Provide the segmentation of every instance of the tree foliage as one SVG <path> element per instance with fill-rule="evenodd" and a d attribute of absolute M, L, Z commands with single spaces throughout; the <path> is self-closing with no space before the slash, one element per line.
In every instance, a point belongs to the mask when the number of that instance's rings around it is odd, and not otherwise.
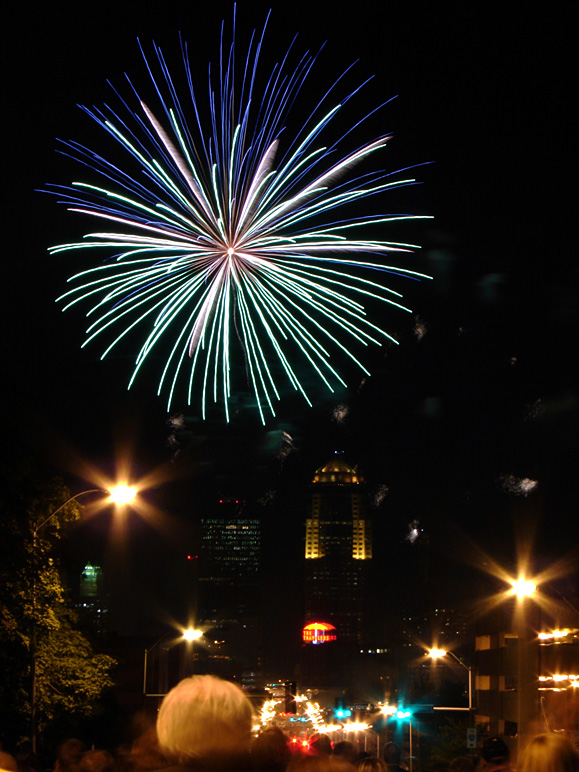
<path fill-rule="evenodd" d="M 115 660 L 105 655 L 95 653 L 90 643 L 78 627 L 78 618 L 71 605 L 59 571 L 56 546 L 64 528 L 79 517 L 80 509 L 76 501 L 69 502 L 53 517 L 49 516 L 72 496 L 62 481 L 26 462 L 3 467 L 0 473 L 0 614 L 0 724 L 4 741 L 12 744 L 30 735 L 32 660 L 36 665 L 36 691 L 37 723 L 39 731 L 62 714 L 88 716 L 97 709 L 100 694 L 112 684 L 110 672 Z"/>
<path fill-rule="evenodd" d="M 455 719 L 449 718 L 445 724 L 439 730 L 437 737 L 432 746 L 429 764 L 435 767 L 442 767 L 447 768 L 451 761 L 460 756 L 468 755 L 469 752 L 466 745 L 466 732 L 468 725 L 468 719 Z"/>
<path fill-rule="evenodd" d="M 47 721 L 53 720 L 61 713 L 89 716 L 93 714 L 103 689 L 112 685 L 109 673 L 114 661 L 111 657 L 101 654 L 95 654 L 88 640 L 74 625 L 78 622 L 76 615 L 63 604 L 55 610 L 58 626 L 48 631 L 39 648 L 37 666 L 38 676 L 38 709 Z"/>

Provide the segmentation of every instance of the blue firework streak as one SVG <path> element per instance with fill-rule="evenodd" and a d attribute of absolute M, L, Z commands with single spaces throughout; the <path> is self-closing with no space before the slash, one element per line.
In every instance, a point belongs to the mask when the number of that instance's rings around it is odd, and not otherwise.
<path fill-rule="evenodd" d="M 83 108 L 125 151 L 126 169 L 75 142 L 64 142 L 64 152 L 100 174 L 101 185 L 76 182 L 69 187 L 49 186 L 70 209 L 109 222 L 110 231 L 86 234 L 82 242 L 52 246 L 50 253 L 93 248 L 110 255 L 102 264 L 72 276 L 73 289 L 62 296 L 66 308 L 85 301 L 91 304 L 85 345 L 98 336 L 112 336 L 103 358 L 135 328 L 147 332 L 128 387 L 154 352 L 163 356 L 158 391 L 167 393 L 168 410 L 174 400 L 200 394 L 203 417 L 210 402 L 221 402 L 229 421 L 232 351 L 241 347 L 262 423 L 280 398 L 278 380 L 288 381 L 311 404 L 299 374 L 306 364 L 330 390 L 344 381 L 330 359 L 340 351 L 367 371 L 352 349 L 394 338 L 367 318 L 364 303 L 373 298 L 407 311 L 397 300 L 401 296 L 381 283 L 377 271 L 425 277 L 413 271 L 384 264 L 384 256 L 393 251 L 411 252 L 413 245 L 356 237 L 363 229 L 414 215 L 354 215 L 350 205 L 415 181 L 380 170 L 353 176 L 352 167 L 385 148 L 388 134 L 344 152 L 347 136 L 369 115 L 363 116 L 337 141 L 323 146 L 323 136 L 359 87 L 337 99 L 343 75 L 328 90 L 291 138 L 283 127 L 318 56 L 307 54 L 291 67 L 292 47 L 258 87 L 258 63 L 265 30 L 252 36 L 247 56 L 236 66 L 235 26 L 230 47 L 221 43 L 217 78 L 209 71 L 209 106 L 196 95 L 187 46 L 182 44 L 186 101 L 181 101 L 161 50 L 155 45 L 149 59 L 141 49 L 155 92 L 155 113 L 145 104 L 128 78 L 128 98 L 116 92 L 120 107 Z"/>

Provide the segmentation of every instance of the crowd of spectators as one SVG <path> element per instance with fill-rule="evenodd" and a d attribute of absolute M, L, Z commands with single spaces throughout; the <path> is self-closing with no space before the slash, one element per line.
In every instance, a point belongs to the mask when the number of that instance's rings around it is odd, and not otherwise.
<path fill-rule="evenodd" d="M 252 704 L 242 690 L 234 684 L 211 676 L 196 676 L 182 681 L 166 695 L 161 705 L 156 724 L 136 739 L 128 753 L 113 755 L 105 749 L 87 749 L 79 739 L 68 739 L 59 745 L 51 772 L 406 772 L 401 760 L 400 748 L 393 743 L 386 743 L 380 757 L 359 751 L 356 745 L 347 741 L 332 743 L 327 735 L 319 734 L 311 738 L 306 749 L 292 751 L 289 739 L 279 728 L 269 728 L 253 738 L 252 729 L 254 716 Z M 576 747 L 560 734 L 552 732 L 535 736 L 528 744 L 518 766 L 519 772 L 579 772 L 579 753 Z M 484 744 L 478 757 L 459 756 L 443 772 L 513 772 L 508 747 L 501 738 L 492 738 Z M 29 746 L 23 746 L 16 758 L 0 748 L 0 772 L 46 772 Z"/>

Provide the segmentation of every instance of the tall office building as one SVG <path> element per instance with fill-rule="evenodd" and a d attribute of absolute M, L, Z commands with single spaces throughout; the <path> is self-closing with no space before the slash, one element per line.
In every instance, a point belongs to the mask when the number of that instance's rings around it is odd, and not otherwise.
<path fill-rule="evenodd" d="M 261 654 L 260 605 L 261 530 L 259 520 L 248 515 L 246 501 L 232 497 L 220 499 L 212 516 L 201 519 L 201 558 L 199 578 L 200 603 L 199 620 L 201 626 L 211 631 L 212 644 L 210 651 L 213 668 L 220 663 L 224 675 L 231 677 L 236 669 L 240 671 L 243 682 L 248 686 L 254 686 L 259 680 Z"/>
<path fill-rule="evenodd" d="M 312 480 L 311 513 L 306 522 L 306 541 L 305 548 L 306 570 L 306 623 L 317 621 L 331 623 L 336 629 L 336 640 L 342 647 L 357 648 L 363 645 L 364 631 L 364 588 L 367 563 L 372 557 L 372 544 L 370 522 L 365 518 L 364 503 L 364 478 L 337 455 L 329 463 L 317 470 Z"/>
<path fill-rule="evenodd" d="M 103 573 L 101 567 L 88 562 L 85 566 L 81 574 L 79 584 L 79 598 L 75 605 L 84 618 L 99 632 L 104 632 L 106 629 L 109 612 L 103 585 Z"/>

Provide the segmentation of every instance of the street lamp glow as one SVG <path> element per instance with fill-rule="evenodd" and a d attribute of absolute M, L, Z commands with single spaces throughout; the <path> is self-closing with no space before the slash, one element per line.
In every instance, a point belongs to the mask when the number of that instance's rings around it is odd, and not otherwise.
<path fill-rule="evenodd" d="M 190 642 L 196 640 L 200 639 L 203 635 L 203 631 L 197 629 L 189 628 L 183 632 L 183 637 L 185 640 Z"/>
<path fill-rule="evenodd" d="M 362 732 L 367 730 L 371 727 L 369 724 L 361 722 L 350 722 L 344 725 L 344 729 L 349 732 Z"/>
<path fill-rule="evenodd" d="M 426 656 L 435 659 L 440 659 L 446 656 L 450 657 L 468 672 L 468 688 L 469 710 L 470 712 L 473 707 L 473 671 L 472 667 L 464 663 L 454 652 L 436 648 L 432 648 L 427 651 Z"/>
<path fill-rule="evenodd" d="M 532 596 L 536 590 L 536 586 L 534 582 L 527 580 L 521 577 L 517 580 L 511 580 L 512 592 L 517 595 L 518 598 L 521 599 Z"/>
<path fill-rule="evenodd" d="M 570 629 L 566 628 L 565 629 L 559 630 L 553 630 L 553 637 L 555 638 L 559 638 L 566 637 L 571 631 Z"/>
<path fill-rule="evenodd" d="M 110 501 L 118 505 L 125 505 L 133 502 L 137 494 L 137 490 L 135 487 L 124 484 L 120 484 L 110 489 L 109 493 L 110 495 Z"/>

